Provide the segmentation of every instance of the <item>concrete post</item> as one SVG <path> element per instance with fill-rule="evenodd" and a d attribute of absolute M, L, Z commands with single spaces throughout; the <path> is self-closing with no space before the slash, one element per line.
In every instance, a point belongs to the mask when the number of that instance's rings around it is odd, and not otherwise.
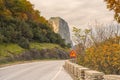
<path fill-rule="evenodd" d="M 103 78 L 104 74 L 104 73 L 96 71 L 90 70 L 86 70 L 85 73 L 85 80 L 104 80 L 104 76 Z"/>

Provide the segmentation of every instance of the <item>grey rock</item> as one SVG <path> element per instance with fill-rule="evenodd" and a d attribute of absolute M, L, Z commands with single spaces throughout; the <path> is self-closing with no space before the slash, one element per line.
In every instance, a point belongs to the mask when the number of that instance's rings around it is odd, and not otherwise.
<path fill-rule="evenodd" d="M 68 43 L 72 44 L 72 42 L 70 38 L 70 34 L 69 27 L 66 21 L 59 17 L 52 17 L 49 19 L 49 23 L 52 25 L 53 29 L 54 32 L 60 34 L 60 35 L 64 40 L 65 38 L 65 43 L 68 44 Z"/>

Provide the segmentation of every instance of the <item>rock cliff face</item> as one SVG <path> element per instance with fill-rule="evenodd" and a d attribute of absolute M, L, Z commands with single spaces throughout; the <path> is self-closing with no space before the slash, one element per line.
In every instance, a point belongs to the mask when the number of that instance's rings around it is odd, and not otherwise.
<path fill-rule="evenodd" d="M 49 20 L 49 22 L 53 27 L 54 32 L 60 34 L 63 39 L 65 39 L 66 44 L 70 43 L 71 45 L 72 43 L 72 42 L 70 38 L 70 34 L 69 27 L 66 21 L 59 17 L 51 17 Z"/>

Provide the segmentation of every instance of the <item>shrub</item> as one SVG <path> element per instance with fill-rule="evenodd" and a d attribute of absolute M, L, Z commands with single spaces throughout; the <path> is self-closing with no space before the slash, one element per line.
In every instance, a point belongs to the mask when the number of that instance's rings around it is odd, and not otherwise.
<path fill-rule="evenodd" d="M 120 60 L 120 44 L 114 43 L 110 41 L 106 41 L 108 42 L 100 43 L 97 47 L 93 46 L 89 48 L 87 48 L 85 56 L 81 57 L 79 57 L 78 62 L 79 60 L 79 64 L 83 65 L 92 69 L 98 70 L 108 74 L 120 74 L 120 62 L 119 64 Z"/>
<path fill-rule="evenodd" d="M 29 49 L 30 47 L 29 40 L 23 37 L 24 38 L 21 38 L 18 44 L 19 44 L 19 46 L 23 47 L 21 48 Z"/>

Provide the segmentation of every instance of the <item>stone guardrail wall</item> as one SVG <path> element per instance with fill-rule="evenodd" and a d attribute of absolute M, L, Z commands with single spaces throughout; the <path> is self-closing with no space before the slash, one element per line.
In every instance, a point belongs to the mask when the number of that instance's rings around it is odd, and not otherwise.
<path fill-rule="evenodd" d="M 112 75 L 106 75 L 102 72 L 94 71 L 96 70 L 91 70 L 88 68 L 86 68 L 77 64 L 74 63 L 68 60 L 64 62 L 66 63 L 65 64 L 64 67 L 68 73 L 72 76 L 74 80 L 120 80 L 120 76 Z"/>

